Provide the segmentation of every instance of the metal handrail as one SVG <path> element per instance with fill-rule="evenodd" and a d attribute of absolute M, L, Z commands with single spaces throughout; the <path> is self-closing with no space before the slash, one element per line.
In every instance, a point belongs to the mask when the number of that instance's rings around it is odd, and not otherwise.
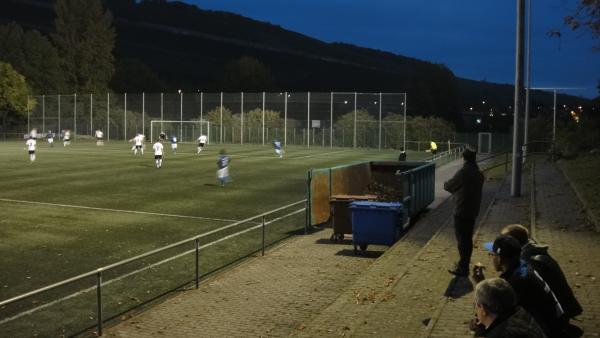
<path fill-rule="evenodd" d="M 103 322 L 102 318 L 101 287 L 103 283 L 102 278 L 102 273 L 115 268 L 153 255 L 193 241 L 195 241 L 196 261 L 198 264 L 198 251 L 201 247 L 199 245 L 199 239 L 244 223 L 246 223 L 257 218 L 263 219 L 258 225 L 249 229 L 255 229 L 259 227 L 263 227 L 262 252 L 264 256 L 264 226 L 275 221 L 265 222 L 266 216 L 302 203 L 306 204 L 308 200 L 304 199 L 260 214 L 252 217 L 241 220 L 220 228 L 173 243 L 121 261 L 108 265 L 93 270 L 61 281 L 11 298 L 0 302 L 0 307 L 13 303 L 44 292 L 75 282 L 91 276 L 97 276 L 97 282 L 98 326 L 98 334 L 102 336 L 102 326 Z M 199 272 L 197 263 L 196 266 L 196 288 L 198 288 Z M 227 239 L 232 236 L 226 236 Z M 300 210 L 293 213 L 300 212 Z M 282 217 L 276 219 L 281 219 Z"/>

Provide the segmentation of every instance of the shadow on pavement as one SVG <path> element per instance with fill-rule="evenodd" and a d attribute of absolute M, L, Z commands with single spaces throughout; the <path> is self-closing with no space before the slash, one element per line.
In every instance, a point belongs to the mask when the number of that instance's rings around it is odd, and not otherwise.
<path fill-rule="evenodd" d="M 468 277 L 455 276 L 450 282 L 444 294 L 444 296 L 452 298 L 459 298 L 473 291 L 473 285 L 471 281 Z"/>
<path fill-rule="evenodd" d="M 336 255 L 347 256 L 352 256 L 360 258 L 377 258 L 381 256 L 384 252 L 385 251 L 360 251 L 360 250 L 355 254 L 354 250 L 353 248 L 349 248 L 347 249 L 343 249 L 336 253 Z"/>

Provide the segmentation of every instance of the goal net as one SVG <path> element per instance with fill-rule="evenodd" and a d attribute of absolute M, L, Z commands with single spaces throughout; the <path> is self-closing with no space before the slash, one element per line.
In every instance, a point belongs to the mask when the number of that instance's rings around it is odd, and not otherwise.
<path fill-rule="evenodd" d="M 150 141 L 152 142 L 159 137 L 160 133 L 164 133 L 169 140 L 173 135 L 176 136 L 179 142 L 194 142 L 202 135 L 207 135 L 207 143 L 211 143 L 210 126 L 210 122 L 205 120 L 191 121 L 171 121 L 151 120 L 151 130 Z"/>

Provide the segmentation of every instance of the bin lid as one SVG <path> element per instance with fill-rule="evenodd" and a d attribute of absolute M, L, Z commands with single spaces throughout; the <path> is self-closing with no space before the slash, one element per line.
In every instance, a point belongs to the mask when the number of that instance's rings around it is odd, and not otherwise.
<path fill-rule="evenodd" d="M 365 201 L 355 201 L 350 204 L 350 208 L 353 209 L 394 209 L 398 210 L 403 208 L 402 203 L 396 202 L 385 202 Z"/>
<path fill-rule="evenodd" d="M 373 200 L 377 199 L 377 195 L 368 194 L 362 195 L 355 195 L 341 194 L 331 195 L 331 200 Z"/>

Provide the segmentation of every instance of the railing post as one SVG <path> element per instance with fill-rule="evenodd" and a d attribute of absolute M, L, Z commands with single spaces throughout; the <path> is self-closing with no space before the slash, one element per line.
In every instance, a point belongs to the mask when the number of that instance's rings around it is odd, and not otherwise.
<path fill-rule="evenodd" d="M 262 216 L 262 256 L 264 256 L 265 246 L 265 216 Z"/>
<path fill-rule="evenodd" d="M 97 271 L 97 315 L 98 335 L 102 336 L 103 332 L 102 321 L 102 301 L 101 294 L 102 274 L 102 270 Z"/>
<path fill-rule="evenodd" d="M 307 198 L 307 201 L 305 203 L 305 229 L 304 234 L 306 235 L 308 234 L 308 230 L 310 217 L 309 205 L 309 201 Z"/>
<path fill-rule="evenodd" d="M 199 281 L 200 277 L 199 272 L 199 249 L 200 247 L 199 242 L 199 238 L 196 238 L 195 241 L 195 279 L 196 289 L 200 288 L 199 287 Z"/>
<path fill-rule="evenodd" d="M 505 174 L 508 170 L 508 153 L 506 153 L 505 156 Z"/>

